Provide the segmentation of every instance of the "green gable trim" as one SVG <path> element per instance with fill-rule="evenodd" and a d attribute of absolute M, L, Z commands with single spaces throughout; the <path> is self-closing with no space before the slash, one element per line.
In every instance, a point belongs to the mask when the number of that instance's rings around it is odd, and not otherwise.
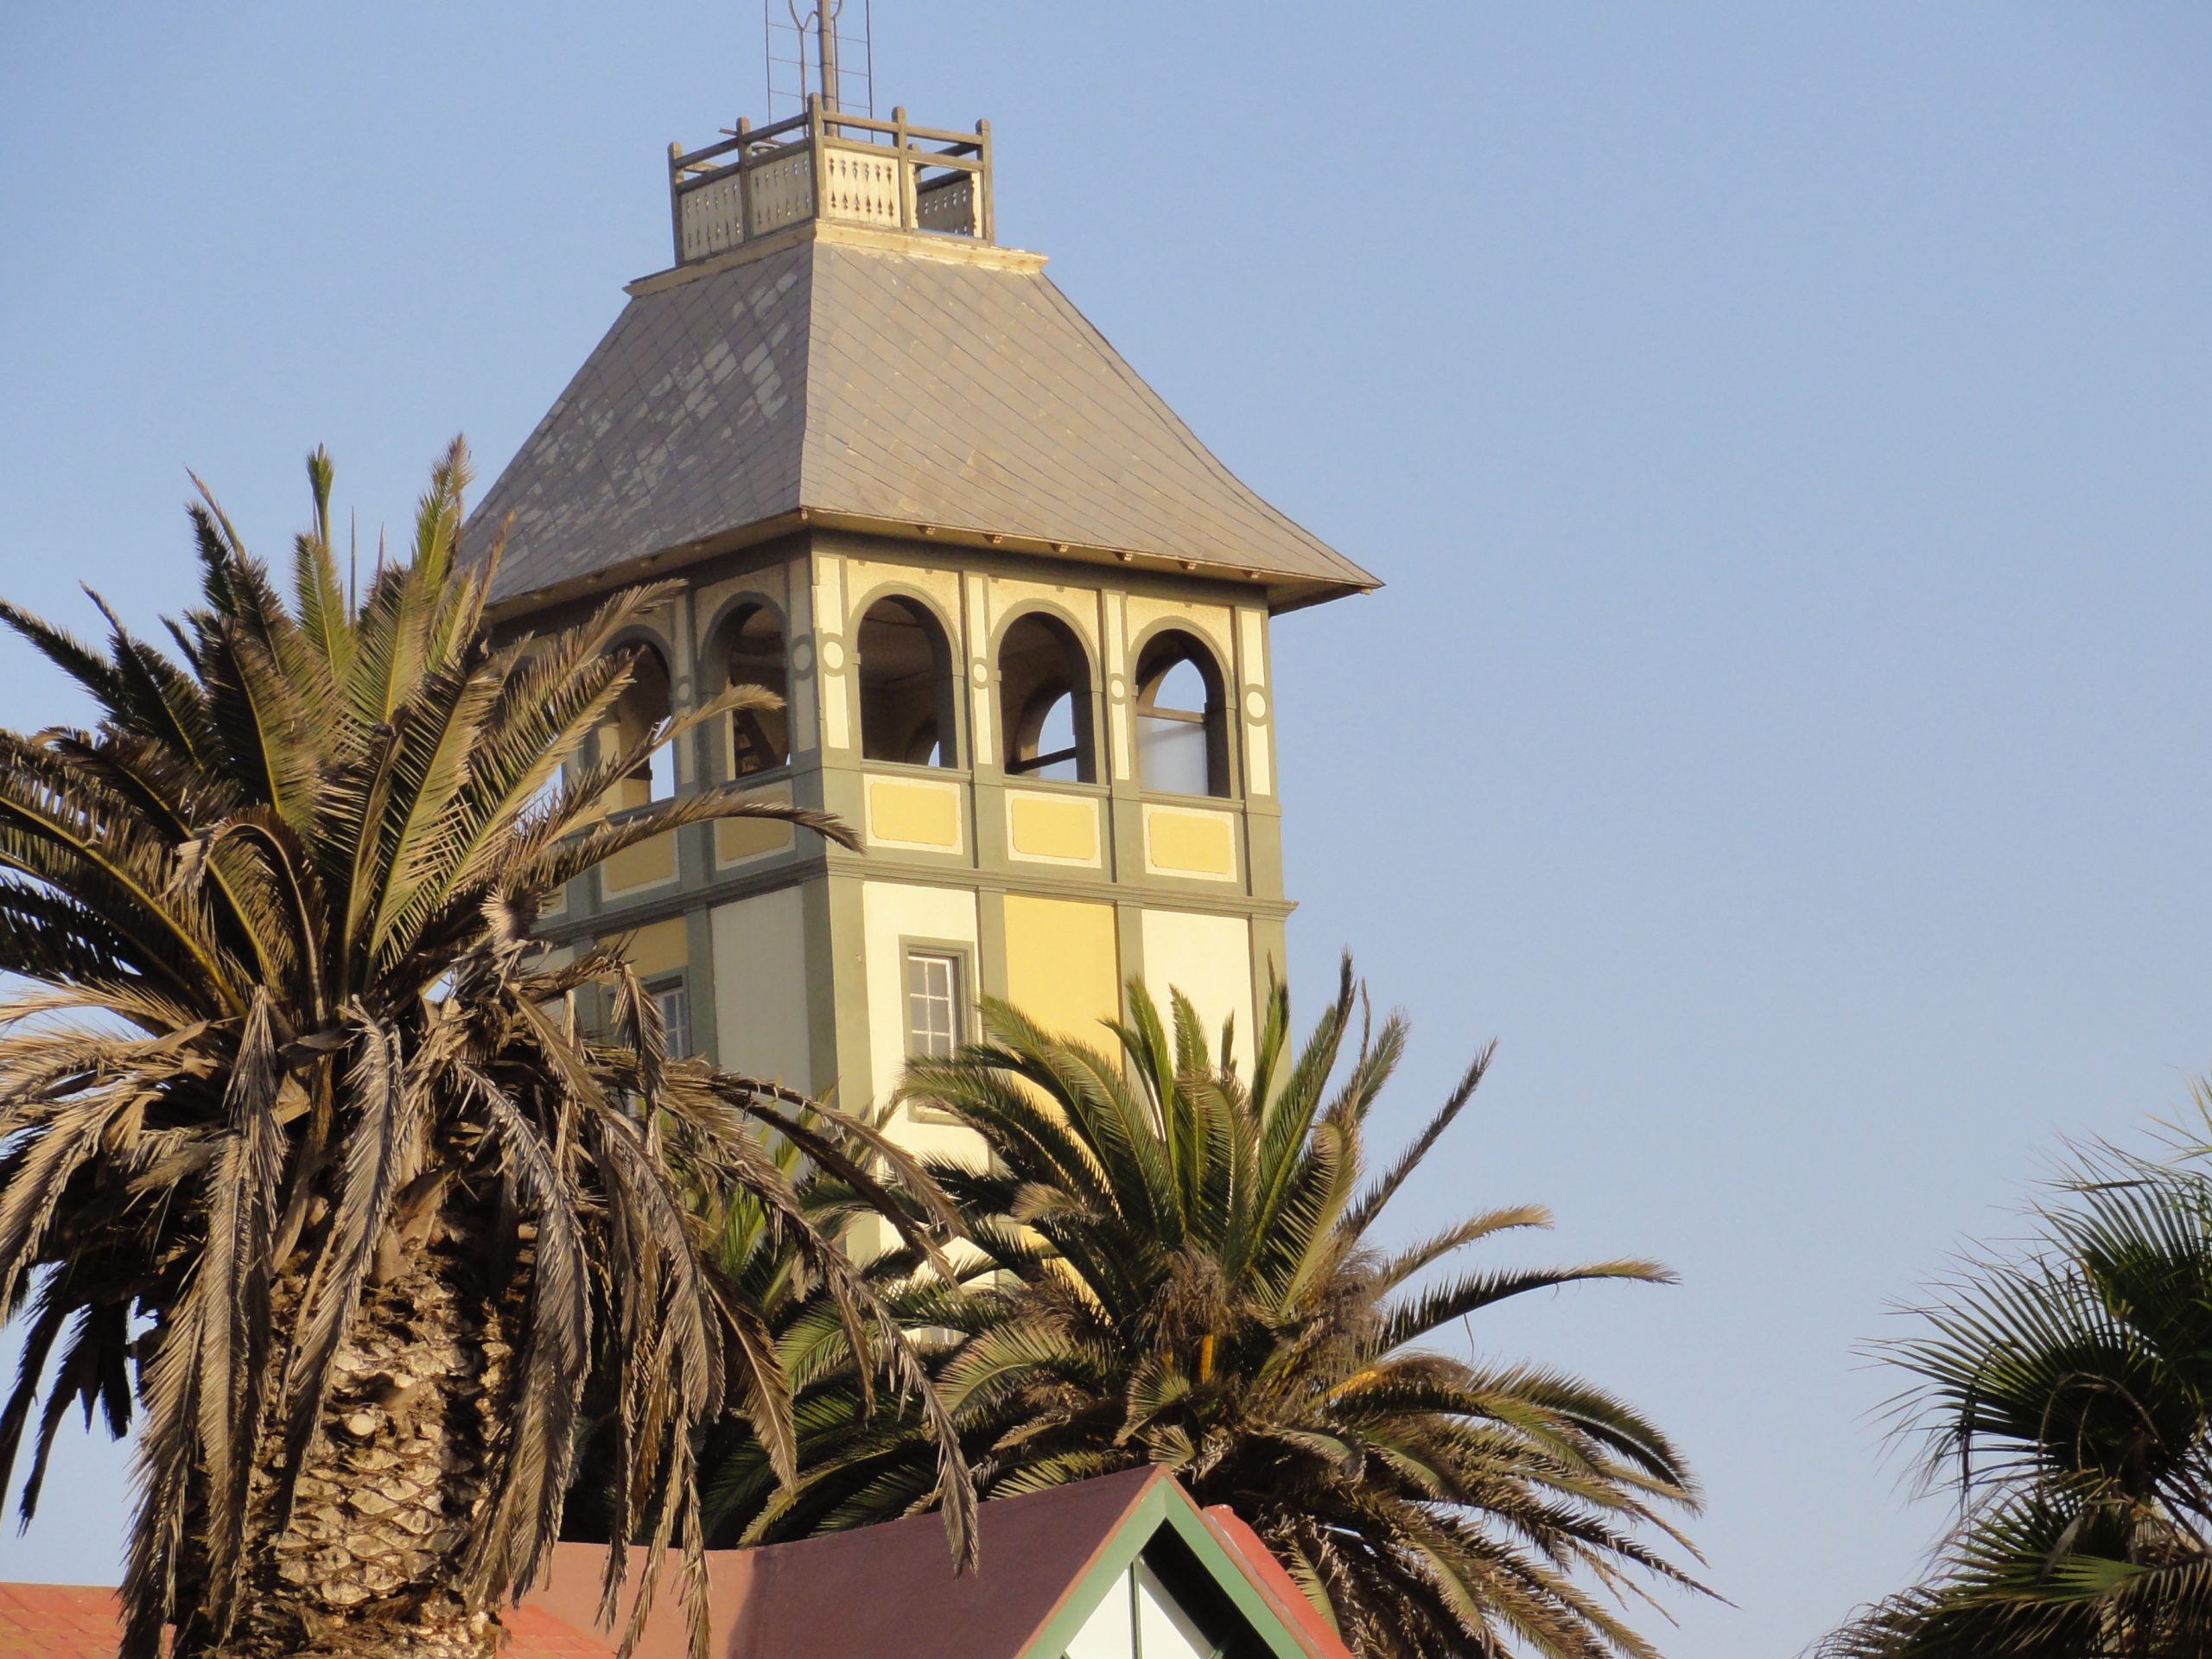
<path fill-rule="evenodd" d="M 1017 1659 L 1060 1659 L 1093 1612 L 1116 1590 L 1163 1527 L 1173 1531 L 1274 1659 L 1310 1659 L 1310 1650 L 1281 1618 L 1225 1548 L 1187 1495 L 1162 1470 L 1123 1516 L 1080 1578 L 1019 1655 Z"/>

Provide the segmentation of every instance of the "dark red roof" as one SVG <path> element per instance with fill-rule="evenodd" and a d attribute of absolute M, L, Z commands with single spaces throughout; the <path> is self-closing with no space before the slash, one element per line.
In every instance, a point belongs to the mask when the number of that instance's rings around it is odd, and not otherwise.
<path fill-rule="evenodd" d="M 0 1582 L 0 1659 L 114 1659 L 122 1635 L 118 1595 L 113 1588 Z M 570 1625 L 542 1607 L 527 1605 L 508 1611 L 504 1620 L 508 1635 L 502 1659 L 607 1659 L 612 1645 L 604 1637 Z"/>
<path fill-rule="evenodd" d="M 1016 1659 L 1078 1588 L 1125 1522 L 1157 1484 L 1168 1487 L 1170 1503 L 1191 1503 L 1165 1471 L 1150 1467 L 981 1505 L 982 1571 L 956 1573 L 941 1516 L 924 1516 L 785 1545 L 709 1553 L 710 1652 L 718 1659 Z M 503 1616 L 508 1636 L 502 1659 L 607 1659 L 618 1638 L 596 1626 L 606 1554 L 603 1546 L 566 1544 L 555 1550 L 548 1583 Z M 112 1659 L 120 1633 L 115 1591 L 105 1588 L 0 1583 L 0 1659 Z M 1351 1659 L 1346 1649 L 1254 1533 L 1226 1510 L 1206 1510 L 1203 1523 L 1313 1659 Z M 671 1553 L 636 1659 L 687 1659 L 689 1645 L 677 1570 L 680 1559 Z M 625 1611 L 643 1567 L 636 1555 L 623 1599 Z"/>
<path fill-rule="evenodd" d="M 979 1511 L 982 1571 L 957 1574 L 941 1516 L 926 1515 L 783 1545 L 712 1553 L 709 1559 L 712 1652 L 721 1659 L 779 1659 L 804 1653 L 805 1659 L 880 1659 L 891 1653 L 921 1659 L 935 1655 L 1014 1659 L 1077 1583 L 1124 1518 L 1164 1471 L 1141 1469 L 982 1505 Z M 595 1615 L 605 1557 L 602 1546 L 563 1545 L 556 1550 L 550 1586 L 529 1599 L 569 1622 L 588 1626 Z M 638 1659 L 685 1659 L 686 1632 L 671 1567 L 664 1573 Z"/>
<path fill-rule="evenodd" d="M 121 1635 L 115 1592 L 111 1588 L 60 1585 L 0 1583 L 0 1656 L 15 1659 L 113 1659 Z"/>

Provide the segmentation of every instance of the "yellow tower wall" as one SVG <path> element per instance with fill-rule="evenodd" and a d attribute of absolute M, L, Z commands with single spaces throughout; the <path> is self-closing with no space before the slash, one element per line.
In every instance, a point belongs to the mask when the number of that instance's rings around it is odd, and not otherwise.
<path fill-rule="evenodd" d="M 715 907 L 711 916 L 718 1058 L 724 1068 L 806 1092 L 812 1090 L 806 940 L 800 888 L 779 888 Z"/>
<path fill-rule="evenodd" d="M 1115 1039 L 1098 1022 L 1119 1017 L 1121 978 L 1114 906 L 1109 903 L 1007 894 L 1004 899 L 1007 1000 L 1048 1031 L 1110 1050 Z"/>
<path fill-rule="evenodd" d="M 862 941 L 868 1035 L 869 1078 L 844 1080 L 841 1103 L 852 1110 L 887 1098 L 897 1086 L 906 1058 L 906 1018 L 904 956 L 909 944 L 952 950 L 964 957 L 963 1000 L 973 1008 L 979 955 L 976 896 L 975 892 L 950 887 L 868 880 L 861 882 Z M 915 1151 L 969 1149 L 976 1144 L 970 1132 L 909 1113 L 899 1127 L 901 1142 Z"/>
<path fill-rule="evenodd" d="M 1250 923 L 1243 917 L 1147 908 L 1141 916 L 1142 974 L 1147 988 L 1165 1014 L 1171 988 L 1182 991 L 1192 1002 L 1211 1039 L 1217 1037 L 1223 1021 L 1234 1014 L 1240 1052 L 1249 1056 L 1255 1015 Z"/>

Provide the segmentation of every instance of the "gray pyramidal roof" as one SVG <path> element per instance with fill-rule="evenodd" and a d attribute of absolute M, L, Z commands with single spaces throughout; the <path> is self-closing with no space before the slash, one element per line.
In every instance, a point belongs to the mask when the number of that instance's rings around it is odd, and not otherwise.
<path fill-rule="evenodd" d="M 493 602 L 513 610 L 747 542 L 806 519 L 864 529 L 1005 541 L 1008 551 L 1158 564 L 1261 584 L 1277 611 L 1377 586 L 1376 580 L 1262 499 L 1217 461 L 1041 271 L 1041 258 L 1001 250 L 945 250 L 807 225 L 788 240 L 632 284 L 630 302 L 473 514 L 473 544 L 512 514 Z"/>

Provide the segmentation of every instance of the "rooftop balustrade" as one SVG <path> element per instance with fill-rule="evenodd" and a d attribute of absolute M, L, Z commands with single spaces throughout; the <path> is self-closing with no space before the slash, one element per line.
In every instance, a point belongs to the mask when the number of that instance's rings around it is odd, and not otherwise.
<path fill-rule="evenodd" d="M 690 152 L 671 144 L 670 183 L 676 261 L 686 264 L 736 248 L 793 224 L 816 219 L 991 242 L 994 238 L 988 122 L 978 121 L 972 134 L 911 126 L 902 106 L 887 121 L 830 109 L 817 93 L 801 114 L 755 130 L 743 118 L 723 141 Z"/>

